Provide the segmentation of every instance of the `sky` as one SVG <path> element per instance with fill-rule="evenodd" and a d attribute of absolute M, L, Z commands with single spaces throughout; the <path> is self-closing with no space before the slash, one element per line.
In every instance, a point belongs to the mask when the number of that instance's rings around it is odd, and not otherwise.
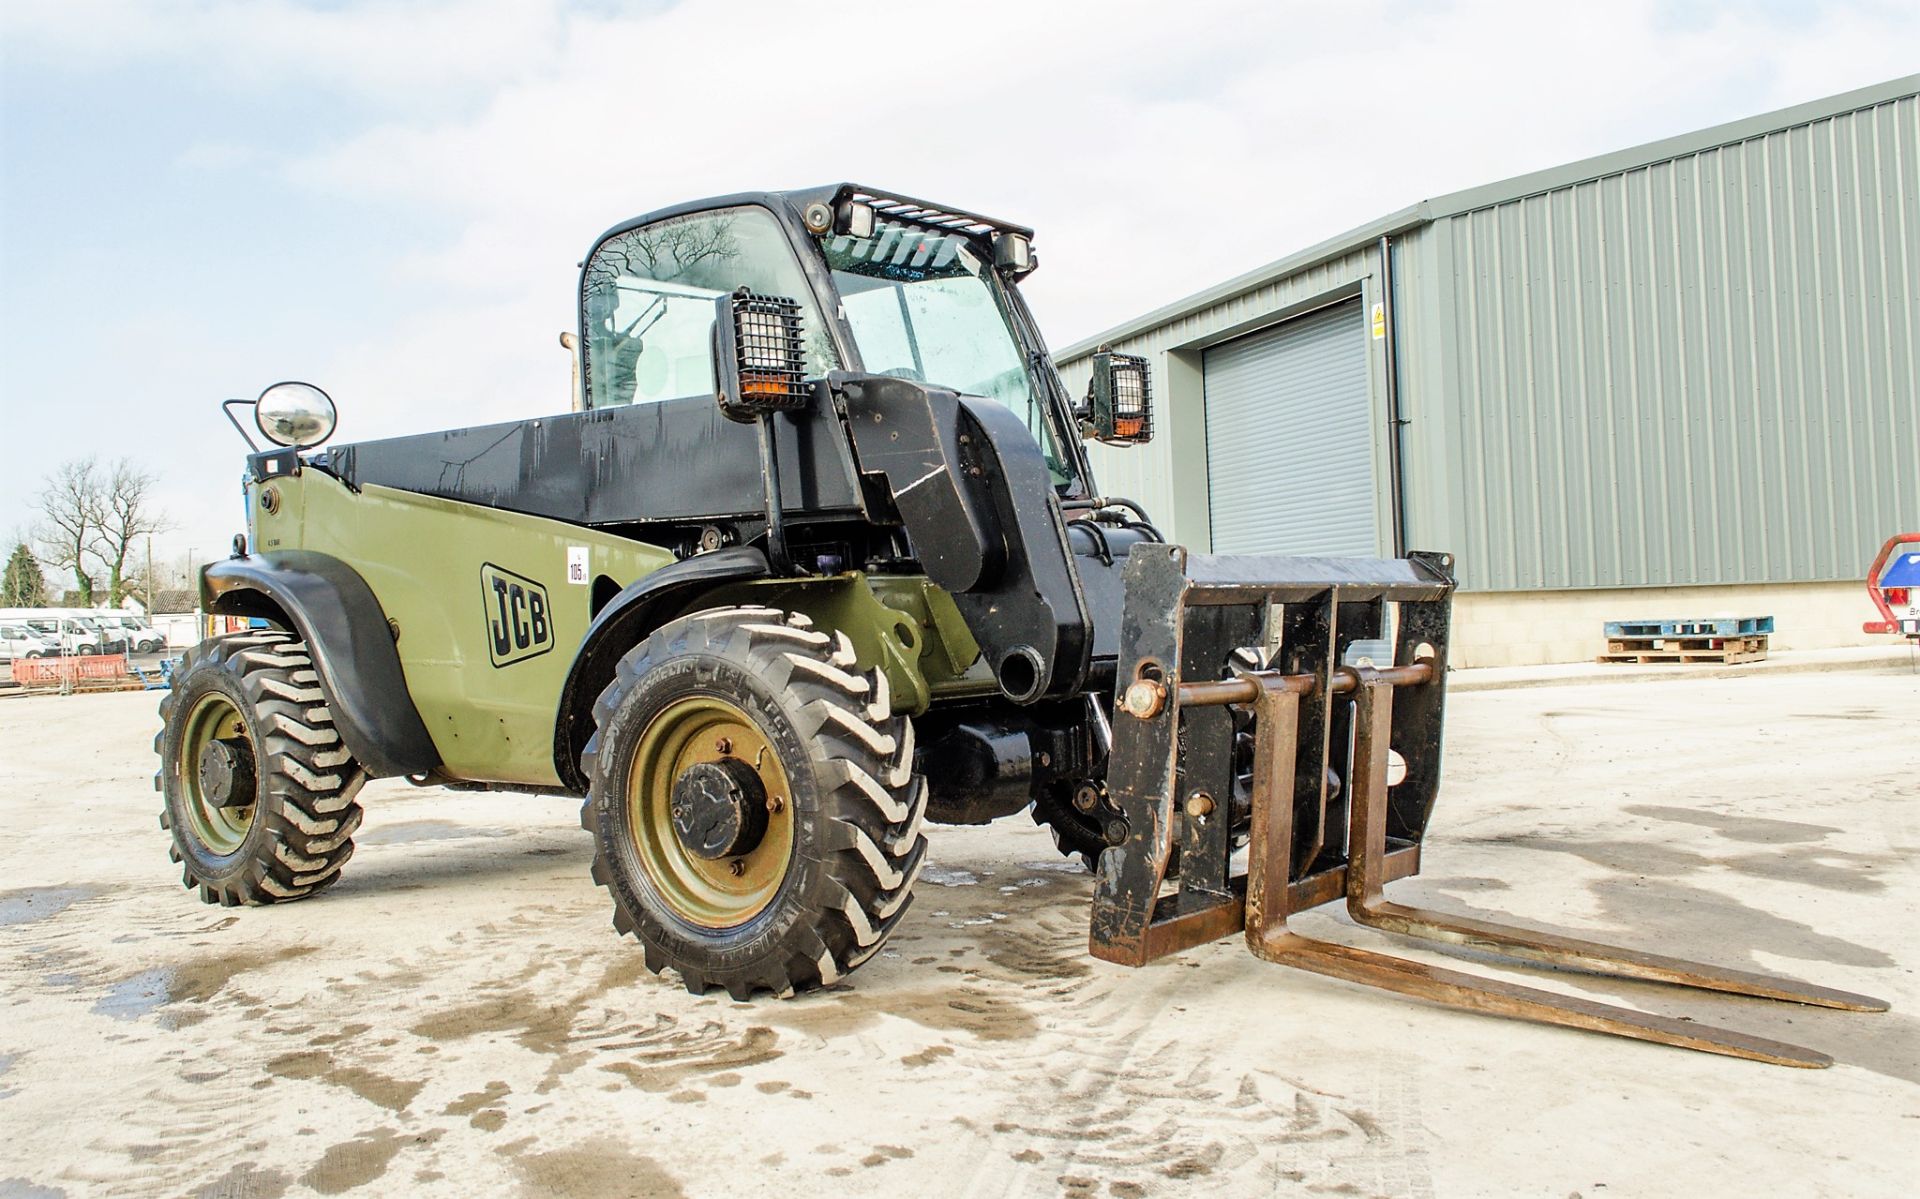
<path fill-rule="evenodd" d="M 967 5 L 773 0 L 8 0 L 0 6 L 0 538 L 30 529 L 40 478 L 68 457 L 129 458 L 157 472 L 173 528 L 156 540 L 157 560 L 217 555 L 241 526 L 242 445 L 218 407 L 285 378 L 320 384 L 339 404 L 341 441 L 564 412 L 570 367 L 556 335 L 573 324 L 578 262 L 600 232 L 631 215 L 700 196 L 852 180 L 1033 225 L 1042 266 L 1025 287 L 1051 344 L 1058 348 L 1418 200 L 1910 74 L 1920 42 L 1920 6 L 1907 1 L 1724 4 L 1614 0 L 1605 3 L 1210 0 L 978 0 Z"/>

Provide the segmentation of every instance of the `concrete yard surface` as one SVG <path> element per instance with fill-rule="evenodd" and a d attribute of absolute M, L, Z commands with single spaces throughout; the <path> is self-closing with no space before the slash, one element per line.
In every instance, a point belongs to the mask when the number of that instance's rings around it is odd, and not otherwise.
<path fill-rule="evenodd" d="M 1410 1196 L 1889 1196 L 1913 1194 L 1920 1121 L 1920 737 L 1920 674 L 1886 664 L 1848 670 L 1464 692 L 1451 699 L 1446 780 L 1421 874 L 1389 895 L 1875 995 L 1894 1004 L 1887 1014 L 1833 1012 L 1499 964 L 1360 929 L 1331 908 L 1295 920 L 1306 933 L 1813 1046 L 1838 1060 L 1829 1071 L 1787 1069 L 1451 1010 L 1255 961 L 1237 937 L 1134 971 L 1086 955 L 1089 881 L 1022 815 L 985 828 L 938 828 L 913 910 L 884 954 L 824 995 L 741 1004 L 646 974 L 637 945 L 615 936 L 572 800 L 369 785 L 357 854 L 332 892 L 270 909 L 207 908 L 178 884 L 152 790 L 155 695 L 135 693 L 0 701 L 0 1196 L 759 1196 L 819 1195 L 1136 1197 L 1183 1194 Z"/>

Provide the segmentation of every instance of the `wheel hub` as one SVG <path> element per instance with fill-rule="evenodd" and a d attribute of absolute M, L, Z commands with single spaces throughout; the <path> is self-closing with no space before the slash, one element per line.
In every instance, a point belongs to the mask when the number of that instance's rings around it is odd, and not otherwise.
<path fill-rule="evenodd" d="M 748 854 L 759 845 L 769 823 L 766 788 L 753 766 L 737 758 L 728 757 L 712 762 L 698 762 L 686 768 L 673 782 L 670 802 L 672 826 L 681 844 L 692 854 L 707 861 Z"/>
<path fill-rule="evenodd" d="M 679 920 L 704 929 L 734 929 L 765 910 L 778 894 L 794 860 L 794 808 L 792 784 L 772 743 L 757 721 L 730 698 L 695 693 L 668 702 L 650 720 L 637 739 L 628 775 L 627 816 L 637 862 L 649 887 Z"/>
<path fill-rule="evenodd" d="M 210 806 L 222 808 L 244 808 L 253 804 L 256 790 L 256 777 L 251 746 L 245 736 L 208 740 L 199 754 L 197 769 L 201 792 Z"/>

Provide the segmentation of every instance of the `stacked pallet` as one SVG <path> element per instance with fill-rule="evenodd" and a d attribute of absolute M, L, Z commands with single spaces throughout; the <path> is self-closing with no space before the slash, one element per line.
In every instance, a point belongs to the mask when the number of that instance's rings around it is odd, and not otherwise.
<path fill-rule="evenodd" d="M 1768 641 L 1773 628 L 1773 617 L 1760 617 L 1606 622 L 1607 651 L 1596 659 L 1604 663 L 1708 663 L 1731 664 L 1764 660 L 1768 655 Z"/>

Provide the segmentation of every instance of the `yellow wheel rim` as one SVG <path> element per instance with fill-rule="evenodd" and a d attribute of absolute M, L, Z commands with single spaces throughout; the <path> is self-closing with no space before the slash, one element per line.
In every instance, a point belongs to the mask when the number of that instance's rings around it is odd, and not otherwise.
<path fill-rule="evenodd" d="M 747 922 L 770 906 L 793 860 L 794 835 L 791 787 L 775 748 L 757 724 L 740 707 L 718 697 L 697 696 L 675 700 L 654 717 L 640 735 L 628 776 L 627 810 L 639 862 L 654 891 L 679 918 L 702 929 L 728 929 Z M 673 824 L 671 799 L 674 784 L 688 768 L 701 763 L 718 763 L 730 757 L 745 763 L 758 775 L 766 796 L 767 826 L 758 843 L 740 855 L 709 860 L 687 850 Z"/>
<path fill-rule="evenodd" d="M 187 717 L 175 766 L 175 778 L 184 802 L 185 814 L 196 839 L 217 857 L 237 853 L 253 825 L 255 806 L 221 807 L 203 789 L 198 768 L 202 752 L 214 741 L 247 736 L 243 715 L 227 697 L 216 692 L 201 697 Z"/>

